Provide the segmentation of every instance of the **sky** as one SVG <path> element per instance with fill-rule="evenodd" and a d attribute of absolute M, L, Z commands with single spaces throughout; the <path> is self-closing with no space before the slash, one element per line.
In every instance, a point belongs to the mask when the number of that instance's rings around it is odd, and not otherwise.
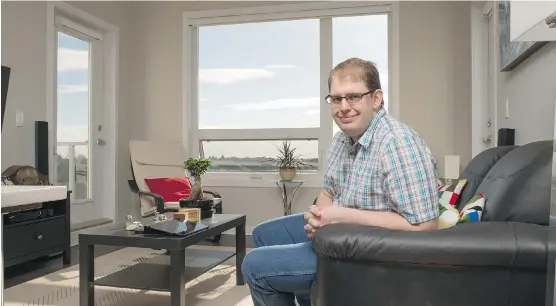
<path fill-rule="evenodd" d="M 89 42 L 58 32 L 58 100 L 57 121 L 58 119 L 57 134 L 58 142 L 73 142 L 88 141 L 89 111 Z M 80 146 L 75 149 L 80 154 L 87 155 L 86 146 Z M 67 152 L 67 146 L 60 146 L 58 150 L 62 156 L 66 156 Z"/>
<path fill-rule="evenodd" d="M 204 26 L 199 29 L 199 129 L 250 129 L 319 127 L 320 104 L 325 103 L 319 96 L 320 85 L 319 56 L 319 19 L 307 19 L 213 26 Z M 58 121 L 58 141 L 83 141 L 87 139 L 88 111 L 89 107 L 87 82 L 88 74 L 88 43 L 66 35 L 61 34 L 59 38 Z M 386 103 L 388 103 L 388 31 L 386 14 L 333 18 L 333 66 L 350 57 L 358 57 L 375 62 L 379 70 Z M 212 142 L 204 144 L 205 156 L 270 157 L 275 156 L 279 141 L 240 142 Z M 293 141 L 293 145 L 303 157 L 317 158 L 318 141 Z"/>

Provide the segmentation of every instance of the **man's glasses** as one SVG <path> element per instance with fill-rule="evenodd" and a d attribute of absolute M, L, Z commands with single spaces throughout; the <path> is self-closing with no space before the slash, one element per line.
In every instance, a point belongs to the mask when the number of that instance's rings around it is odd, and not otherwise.
<path fill-rule="evenodd" d="M 326 96 L 325 99 L 326 103 L 331 104 L 341 104 L 342 100 L 345 99 L 350 104 L 356 103 L 361 101 L 364 96 L 374 92 L 375 91 L 367 91 L 369 92 L 361 93 L 354 93 L 346 94 L 345 96 L 331 95 Z"/>

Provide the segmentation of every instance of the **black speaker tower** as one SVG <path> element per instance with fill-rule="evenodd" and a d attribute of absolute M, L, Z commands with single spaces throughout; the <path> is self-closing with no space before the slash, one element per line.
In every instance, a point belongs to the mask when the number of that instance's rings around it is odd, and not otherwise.
<path fill-rule="evenodd" d="M 497 146 L 504 146 L 515 145 L 515 129 L 506 128 L 502 128 L 498 130 L 498 142 Z"/>
<path fill-rule="evenodd" d="M 49 151 L 48 128 L 48 122 L 44 121 L 36 121 L 35 124 L 35 167 L 40 174 L 49 175 Z"/>

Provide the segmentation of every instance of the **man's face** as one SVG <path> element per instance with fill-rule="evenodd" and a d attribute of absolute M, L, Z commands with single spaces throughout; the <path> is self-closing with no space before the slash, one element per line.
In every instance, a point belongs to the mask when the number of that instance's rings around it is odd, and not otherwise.
<path fill-rule="evenodd" d="M 344 97 L 355 96 L 364 94 L 358 102 L 348 102 L 346 98 L 341 99 L 339 103 L 331 102 L 331 113 L 337 125 L 344 133 L 355 141 L 365 132 L 368 127 L 382 100 L 382 96 L 380 91 L 368 93 L 369 90 L 364 82 L 349 76 L 338 76 L 332 78 L 330 90 L 331 97 Z"/>

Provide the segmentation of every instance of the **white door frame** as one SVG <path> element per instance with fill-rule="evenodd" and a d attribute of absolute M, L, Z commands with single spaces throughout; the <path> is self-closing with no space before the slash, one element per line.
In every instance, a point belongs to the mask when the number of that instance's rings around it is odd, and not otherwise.
<path fill-rule="evenodd" d="M 79 27 L 83 24 L 82 30 L 101 34 L 103 38 L 103 52 L 104 64 L 102 77 L 103 81 L 104 119 L 103 131 L 107 137 L 105 147 L 108 154 L 102 171 L 105 176 L 101 187 L 103 198 L 95 199 L 96 205 L 81 204 L 72 206 L 72 217 L 78 220 L 84 218 L 78 216 L 88 216 L 92 219 L 103 218 L 115 219 L 117 198 L 118 191 L 116 181 L 117 173 L 118 135 L 117 128 L 119 81 L 119 28 L 107 22 L 64 2 L 47 2 L 46 47 L 46 119 L 49 123 L 49 174 L 51 182 L 55 182 L 55 151 L 57 130 L 56 126 L 57 84 L 57 33 L 56 18 L 62 18 L 69 22 L 73 22 L 73 27 Z"/>
<path fill-rule="evenodd" d="M 497 92 L 498 54 L 497 49 L 498 44 L 496 39 L 489 41 L 489 33 L 492 37 L 496 37 L 497 32 L 496 25 L 496 19 L 495 2 L 489 0 L 482 9 L 471 4 L 471 60 L 472 64 L 471 77 L 472 99 L 471 103 L 472 115 L 472 158 L 489 147 L 495 147 L 497 142 Z M 489 103 L 492 105 L 490 117 L 491 123 L 491 135 L 485 135 L 485 126 L 488 120 L 488 109 Z M 486 144 L 482 141 L 485 136 L 491 136 L 490 143 Z"/>

